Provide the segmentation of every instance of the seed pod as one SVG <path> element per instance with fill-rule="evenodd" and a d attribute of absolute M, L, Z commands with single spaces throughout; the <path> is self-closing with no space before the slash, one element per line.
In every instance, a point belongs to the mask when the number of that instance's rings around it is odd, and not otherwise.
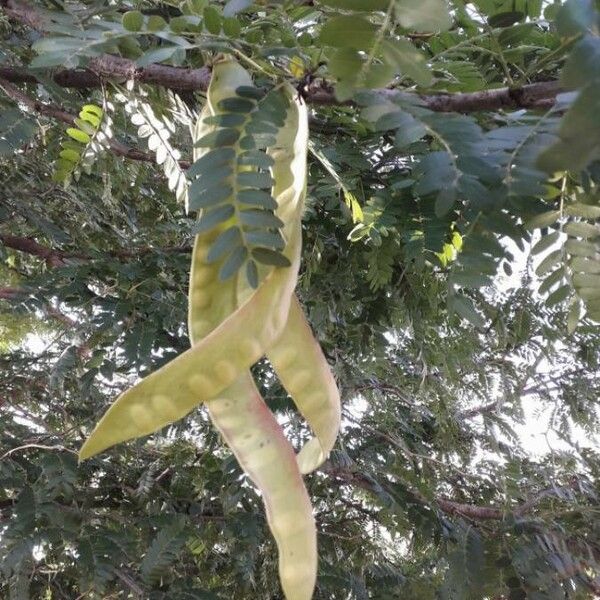
<path fill-rule="evenodd" d="M 316 530 L 309 499 L 291 446 L 274 416 L 267 407 L 255 386 L 250 373 L 246 372 L 216 398 L 207 401 L 210 417 L 242 467 L 260 491 L 265 505 L 268 523 L 278 546 L 280 580 L 287 600 L 310 600 L 315 585 L 317 561 Z M 189 327 L 192 344 L 200 343 L 201 331 L 207 334 L 219 325 L 222 316 L 237 308 L 237 301 L 256 302 L 256 294 L 243 283 L 238 284 L 237 279 L 244 281 L 243 277 L 236 277 L 215 285 L 207 278 L 203 286 L 196 273 L 215 273 L 216 269 L 205 260 L 216 235 L 205 235 L 196 237 L 190 282 Z M 240 350 L 251 352 L 257 341 L 247 340 L 240 342 Z M 230 75 L 222 74 L 222 69 L 217 69 L 218 81 L 236 82 Z M 196 128 L 195 136 L 206 134 L 206 126 Z M 274 268 L 260 270 L 270 276 Z M 208 111 L 213 97 L 209 90 Z M 244 299 L 238 298 L 238 290 L 243 293 Z M 295 218 L 299 224 L 299 212 Z M 280 152 L 280 161 L 285 157 Z M 200 158 L 200 151 L 194 158 Z"/>
<path fill-rule="evenodd" d="M 340 398 L 338 389 L 328 364 L 317 341 L 314 337 L 297 299 L 295 296 L 291 303 L 288 319 L 278 340 L 267 352 L 267 357 L 273 366 L 280 380 L 317 436 L 305 445 L 297 457 L 300 471 L 305 474 L 314 470 L 326 460 L 335 442 L 340 426 Z"/>
<path fill-rule="evenodd" d="M 298 465 L 307 473 L 321 463 L 329 453 L 339 426 L 339 396 L 328 366 L 293 294 L 299 267 L 301 239 L 301 220 L 306 184 L 307 114 L 293 87 L 284 87 L 289 109 L 279 124 L 274 144 L 264 155 L 247 155 L 232 168 L 218 171 L 232 190 L 215 192 L 213 188 L 197 188 L 199 203 L 208 207 L 236 196 L 235 186 L 241 174 L 259 175 L 258 169 L 270 169 L 270 177 L 245 178 L 243 182 L 273 180 L 272 196 L 277 216 L 267 218 L 257 210 L 245 223 L 252 228 L 265 221 L 269 228 L 282 223 L 281 238 L 287 242 L 280 255 L 265 248 L 267 263 L 258 267 L 250 260 L 247 282 L 236 269 L 223 281 L 216 281 L 225 269 L 216 263 L 235 240 L 239 206 L 234 209 L 228 221 L 213 219 L 195 239 L 190 278 L 189 328 L 192 348 L 121 395 L 105 414 L 79 453 L 82 460 L 116 443 L 150 433 L 183 416 L 201 402 L 206 402 L 212 420 L 249 476 L 262 493 L 270 528 L 278 545 L 280 580 L 287 600 L 310 600 L 315 586 L 317 562 L 316 531 L 311 508 Z M 227 135 L 215 135 L 217 126 L 237 127 L 243 122 L 239 117 L 260 96 L 244 69 L 229 59 L 216 64 L 206 104 L 193 132 L 195 140 L 204 140 L 194 148 L 195 170 L 219 167 L 219 162 L 247 151 L 242 138 L 232 128 Z M 253 382 L 249 367 L 268 351 L 272 353 L 272 362 L 317 435 L 296 458 L 275 417 L 267 408 Z M 285 353 L 300 343 L 299 373 L 285 362 Z M 228 151 L 211 154 L 207 142 L 226 145 Z M 316 377 L 313 387 L 297 383 L 312 371 Z M 245 194 L 249 199 L 264 202 L 263 196 Z M 226 120 L 220 117 L 220 106 L 228 109 Z M 269 133 L 270 127 L 255 126 L 256 131 Z M 277 97 L 269 109 L 277 113 Z M 279 239 L 254 235 L 252 239 Z"/>
<path fill-rule="evenodd" d="M 212 420 L 235 455 L 239 463 L 261 492 L 265 506 L 268 523 L 278 547 L 280 581 L 287 600 L 310 600 L 315 585 L 317 562 L 316 531 L 310 501 L 297 466 L 295 455 L 280 426 L 260 396 L 249 373 L 239 379 L 218 398 L 211 400 L 207 403 Z"/>

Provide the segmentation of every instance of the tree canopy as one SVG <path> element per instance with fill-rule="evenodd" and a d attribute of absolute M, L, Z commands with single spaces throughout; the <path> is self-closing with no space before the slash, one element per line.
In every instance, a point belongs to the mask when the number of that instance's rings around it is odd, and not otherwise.
<path fill-rule="evenodd" d="M 193 189 L 194 131 L 217 61 L 229 56 L 245 68 L 263 94 L 291 83 L 309 115 L 307 198 L 302 221 L 302 256 L 297 294 L 340 388 L 343 427 L 327 463 L 304 478 L 314 509 L 320 551 L 315 599 L 495 600 L 589 598 L 600 596 L 600 472 L 598 391 L 600 387 L 600 19 L 599 1 L 475 0 L 286 0 L 80 2 L 0 0 L 0 597 L 12 599 L 283 599 L 277 572 L 277 552 L 267 527 L 261 498 L 211 424 L 203 406 L 151 436 L 118 445 L 78 465 L 77 452 L 115 397 L 188 349 L 187 300 L 191 253 L 204 197 Z M 267 359 L 251 368 L 263 396 L 297 450 L 310 434 Z M 262 258 L 286 270 L 285 256 L 274 251 Z"/>

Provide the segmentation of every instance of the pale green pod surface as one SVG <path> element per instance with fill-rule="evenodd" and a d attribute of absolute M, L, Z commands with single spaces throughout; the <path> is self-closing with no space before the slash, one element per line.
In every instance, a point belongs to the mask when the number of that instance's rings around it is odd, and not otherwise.
<path fill-rule="evenodd" d="M 265 354 L 266 350 L 278 337 L 286 321 L 291 297 L 297 276 L 300 254 L 300 229 L 298 223 L 285 251 L 292 264 L 289 268 L 273 270 L 250 299 L 211 332 L 200 342 L 122 394 L 106 412 L 80 451 L 80 460 L 90 457 L 115 444 L 149 434 L 184 416 L 199 404 L 215 396 L 231 384 Z M 204 273 L 197 269 L 194 276 L 204 282 Z"/>
<path fill-rule="evenodd" d="M 317 564 L 316 530 L 310 501 L 297 465 L 293 450 L 276 420 L 262 399 L 249 373 L 239 379 L 217 398 L 207 402 L 211 417 L 244 470 L 262 493 L 269 526 L 278 546 L 280 582 L 287 600 L 311 600 L 315 585 Z"/>
<path fill-rule="evenodd" d="M 275 193 L 285 219 L 284 233 L 288 242 L 283 253 L 291 264 L 290 268 L 273 268 L 260 284 L 259 288 L 233 313 L 196 345 L 122 394 L 108 410 L 80 451 L 80 460 L 85 459 L 117 443 L 149 434 L 184 416 L 200 403 L 213 397 L 231 384 L 263 355 L 278 337 L 286 321 L 299 267 L 301 236 L 300 220 L 306 183 L 307 116 L 305 107 L 295 100 L 291 105 L 286 122 L 273 153 L 275 160 L 273 173 L 276 180 Z M 213 268 L 207 270 L 200 267 L 192 269 L 191 294 L 202 291 L 215 272 Z M 199 335 L 192 333 L 194 339 L 201 338 L 207 331 L 200 314 L 192 319 Z"/>
<path fill-rule="evenodd" d="M 311 330 L 298 300 L 295 296 L 292 300 L 286 324 L 278 340 L 267 352 L 267 357 L 273 366 L 281 382 L 312 429 L 316 436 L 303 447 L 297 457 L 298 464 L 301 472 L 306 474 L 320 466 L 327 458 L 335 442 L 339 430 L 341 412 L 339 392 L 332 373 L 320 347 Z"/>
<path fill-rule="evenodd" d="M 236 307 L 236 283 L 234 279 L 230 279 L 224 282 L 218 280 L 218 265 L 206 263 L 206 258 L 210 247 L 218 235 L 225 229 L 227 225 L 220 225 L 210 232 L 195 236 L 194 245 L 191 262 L 188 299 L 188 332 L 192 345 L 197 343 L 232 313 Z M 216 128 L 205 124 L 205 118 L 213 114 L 208 99 L 193 127 L 192 137 L 195 141 Z M 208 148 L 195 148 L 193 150 L 193 157 L 195 161 L 208 152 Z M 245 84 L 249 79 L 248 74 L 242 69 L 243 73 L 241 77 Z M 235 89 L 239 84 L 231 81 L 227 87 Z M 226 79 L 222 74 L 221 79 Z"/>

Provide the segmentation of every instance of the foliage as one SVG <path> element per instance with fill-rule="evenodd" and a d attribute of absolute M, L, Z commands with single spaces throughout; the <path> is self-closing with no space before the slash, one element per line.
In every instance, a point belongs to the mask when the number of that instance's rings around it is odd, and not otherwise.
<path fill-rule="evenodd" d="M 310 152 L 299 297 L 343 393 L 343 435 L 326 465 L 306 478 L 319 532 L 318 599 L 409 599 L 591 598 L 600 593 L 598 398 L 600 294 L 598 261 L 600 8 L 590 0 L 555 2 L 480 0 L 474 4 L 436 0 L 269 2 L 188 0 L 176 3 L 23 3 L 3 0 L 0 21 L 0 236 L 2 328 L 0 387 L 0 597 L 12 598 L 280 598 L 275 549 L 267 530 L 261 500 L 209 424 L 202 409 L 145 440 L 123 444 L 79 466 L 74 453 L 117 394 L 187 350 L 186 300 L 196 204 L 205 181 L 220 182 L 215 167 L 192 169 L 190 125 L 202 108 L 211 65 L 219 53 L 233 54 L 251 73 L 264 98 L 282 82 L 292 82 L 310 109 Z M 52 180 L 73 120 L 87 106 L 101 107 L 106 139 L 70 185 Z M 309 436 L 267 360 L 252 369 L 263 394 L 297 449 Z M 82 158 L 89 146 L 74 141 Z M 540 429 L 533 447 L 527 433 Z"/>

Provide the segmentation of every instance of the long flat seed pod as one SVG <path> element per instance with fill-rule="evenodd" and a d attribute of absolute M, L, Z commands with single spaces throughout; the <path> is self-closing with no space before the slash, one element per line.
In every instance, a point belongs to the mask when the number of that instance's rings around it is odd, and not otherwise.
<path fill-rule="evenodd" d="M 115 444 L 149 434 L 184 416 L 200 403 L 212 398 L 230 385 L 264 355 L 280 334 L 286 321 L 299 267 L 301 238 L 300 220 L 306 183 L 307 116 L 305 107 L 295 103 L 273 155 L 274 165 L 272 169 L 276 184 L 273 189 L 285 218 L 283 231 L 288 243 L 282 253 L 290 263 L 289 268 L 273 268 L 260 283 L 259 288 L 216 328 L 199 343 L 122 394 L 108 410 L 80 450 L 80 460 L 90 457 Z M 214 277 L 214 269 L 199 268 L 194 271 L 191 292 L 204 290 L 207 281 Z M 205 334 L 206 328 L 200 319 L 194 322 L 200 336 Z"/>
<path fill-rule="evenodd" d="M 232 450 L 244 470 L 262 493 L 268 522 L 278 547 L 280 581 L 287 600 L 310 600 L 315 585 L 317 562 L 316 531 L 310 501 L 296 463 L 296 459 L 292 448 L 274 417 L 258 393 L 250 374 L 242 377 L 220 397 L 206 403 L 213 421 Z"/>
<path fill-rule="evenodd" d="M 217 397 L 206 402 L 211 420 L 233 452 L 242 467 L 260 491 L 264 502 L 269 526 L 278 546 L 280 582 L 288 600 L 309 600 L 312 596 L 316 578 L 317 553 L 316 546 L 316 530 L 310 502 L 296 462 L 294 452 L 277 421 L 264 402 L 254 383 L 251 373 L 247 371 Z M 208 334 L 237 306 L 237 282 L 238 276 L 216 284 L 209 279 L 202 288 L 195 283 L 195 271 L 207 272 L 212 269 L 214 279 L 217 268 L 206 260 L 216 235 L 197 235 L 194 248 L 190 281 L 189 328 L 192 345 L 201 342 L 202 331 Z M 202 124 L 202 114 L 195 136 L 207 134 L 207 126 Z M 230 75 L 226 78 L 235 85 L 237 81 Z M 201 158 L 202 152 L 195 152 L 194 159 Z M 213 97 L 209 90 L 209 100 Z M 210 110 L 210 101 L 206 108 Z"/>
<path fill-rule="evenodd" d="M 338 389 L 328 364 L 319 345 L 312 332 L 297 298 L 294 296 L 290 308 L 288 319 L 278 340 L 267 352 L 267 357 L 273 366 L 281 382 L 316 435 L 302 448 L 297 458 L 301 473 L 309 473 L 321 465 L 327 458 L 335 442 L 340 426 L 340 398 Z"/>
<path fill-rule="evenodd" d="M 184 416 L 199 404 L 215 396 L 230 385 L 264 355 L 280 334 L 288 316 L 290 300 L 296 280 L 300 254 L 300 227 L 296 222 L 285 252 L 291 263 L 290 268 L 274 269 L 251 297 L 198 344 L 194 346 L 122 394 L 107 411 L 81 449 L 79 455 L 81 461 L 115 444 L 149 434 Z M 196 270 L 193 285 L 201 289 L 206 282 L 204 278 L 213 276 L 213 269 L 208 271 Z"/>
<path fill-rule="evenodd" d="M 273 202 L 280 217 L 269 217 L 268 210 L 239 210 L 214 212 L 208 229 L 196 237 L 191 268 L 189 324 L 192 348 L 121 396 L 104 416 L 80 452 L 81 460 L 115 443 L 150 433 L 185 414 L 200 402 L 207 402 L 211 418 L 250 477 L 262 493 L 269 525 L 278 545 L 281 585 L 288 600 L 310 600 L 316 580 L 316 530 L 310 504 L 293 450 L 256 388 L 248 369 L 278 339 L 287 320 L 299 265 L 301 238 L 300 222 L 306 183 L 307 120 L 305 107 L 296 100 L 294 91 L 289 85 L 286 91 L 291 107 L 267 156 L 248 151 L 236 161 L 235 168 L 221 167 L 218 177 L 225 177 L 225 192 L 209 184 L 216 177 L 206 169 L 219 167 L 221 162 L 241 155 L 244 142 L 233 128 L 248 125 L 247 131 L 270 131 L 273 126 L 236 113 L 246 113 L 255 106 L 244 97 L 257 95 L 245 71 L 230 60 L 215 67 L 208 99 L 195 134 L 196 138 L 227 146 L 226 151 L 194 150 L 197 172 L 206 174 L 197 180 L 196 203 L 209 207 L 218 202 L 260 202 L 268 209 L 268 194 L 250 187 L 272 181 L 261 169 L 270 168 L 273 176 Z M 239 275 L 234 268 L 225 274 L 215 266 L 215 259 L 232 245 L 236 220 L 247 226 L 247 238 L 261 243 L 279 239 L 269 231 L 280 227 L 287 244 L 281 254 L 264 248 L 251 249 L 253 257 L 264 264 L 247 279 L 256 292 L 238 284 Z M 276 98 L 268 107 L 277 121 L 278 102 Z M 290 268 L 277 268 L 284 257 Z M 266 223 L 267 231 L 257 235 L 256 230 Z M 232 89 L 238 96 L 231 100 Z"/>

